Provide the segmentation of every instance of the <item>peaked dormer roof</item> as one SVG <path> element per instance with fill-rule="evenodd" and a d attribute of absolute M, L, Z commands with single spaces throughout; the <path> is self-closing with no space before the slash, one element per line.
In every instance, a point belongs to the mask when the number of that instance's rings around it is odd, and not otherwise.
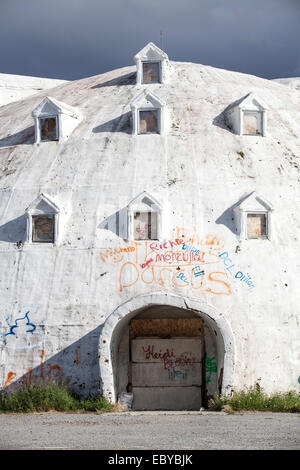
<path fill-rule="evenodd" d="M 26 212 L 31 213 L 36 212 L 41 214 L 50 213 L 57 213 L 59 212 L 59 208 L 54 202 L 51 198 L 43 193 L 41 193 L 35 200 L 31 202 L 31 204 L 27 207 Z"/>
<path fill-rule="evenodd" d="M 137 53 L 134 58 L 135 61 L 142 60 L 168 60 L 168 55 L 153 43 L 149 42 L 146 46 Z"/>
<path fill-rule="evenodd" d="M 250 92 L 250 93 L 234 103 L 232 107 L 238 107 L 243 110 L 256 110 L 263 111 L 268 109 L 267 105 L 259 98 L 252 92 Z"/>
<path fill-rule="evenodd" d="M 252 211 L 250 210 L 257 211 L 261 210 L 268 211 L 272 211 L 273 209 L 272 205 L 262 197 L 259 195 L 254 191 L 244 198 L 242 201 L 236 208 L 237 209 L 248 211 Z"/>
<path fill-rule="evenodd" d="M 133 208 L 142 210 L 144 209 L 156 211 L 161 209 L 161 205 L 160 204 L 155 198 L 145 191 L 144 191 L 137 196 L 128 204 L 128 208 Z"/>
<path fill-rule="evenodd" d="M 151 106 L 152 107 L 161 107 L 165 105 L 165 102 L 159 98 L 153 93 L 145 89 L 135 97 L 133 99 L 130 104 L 131 108 L 139 108 Z"/>
<path fill-rule="evenodd" d="M 44 115 L 50 115 L 65 114 L 75 118 L 80 118 L 80 112 L 75 108 L 71 106 L 61 102 L 51 97 L 45 97 L 39 105 L 33 110 L 32 115 L 34 117 L 40 117 Z"/>

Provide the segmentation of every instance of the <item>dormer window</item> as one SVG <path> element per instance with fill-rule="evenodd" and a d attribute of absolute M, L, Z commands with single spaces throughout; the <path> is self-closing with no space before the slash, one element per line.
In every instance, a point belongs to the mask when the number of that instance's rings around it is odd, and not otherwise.
<path fill-rule="evenodd" d="M 169 66 L 168 55 L 164 52 L 154 44 L 150 41 L 134 58 L 136 63 L 137 71 L 137 84 L 144 84 L 165 83 L 167 80 L 167 73 Z"/>
<path fill-rule="evenodd" d="M 142 62 L 143 68 L 143 79 L 142 83 L 144 84 L 159 83 L 161 82 L 160 75 L 161 62 Z"/>
<path fill-rule="evenodd" d="M 57 141 L 62 141 L 67 139 L 82 119 L 81 114 L 76 109 L 53 98 L 46 97 L 33 111 L 32 115 L 35 121 L 35 143 Z"/>
<path fill-rule="evenodd" d="M 127 207 L 128 213 L 128 238 L 135 240 L 156 240 L 161 238 L 162 210 L 160 204 L 151 196 L 144 192 L 133 200 Z"/>
<path fill-rule="evenodd" d="M 256 96 L 252 93 L 249 94 L 229 106 L 226 111 L 226 116 L 228 123 L 235 133 L 239 135 L 252 136 L 266 136 L 267 130 L 267 106 Z"/>
<path fill-rule="evenodd" d="M 39 118 L 40 136 L 40 140 L 43 141 L 55 141 L 59 140 L 58 131 L 58 118 L 56 115 L 55 117 L 41 118 Z"/>
<path fill-rule="evenodd" d="M 253 192 L 242 200 L 242 202 L 235 207 L 234 210 L 236 225 L 236 230 L 240 237 L 240 239 L 271 239 L 271 213 L 273 210 L 272 206 L 255 192 Z"/>
<path fill-rule="evenodd" d="M 132 131 L 134 135 L 141 134 L 163 134 L 165 131 L 165 103 L 153 94 L 145 90 L 135 97 L 131 103 L 132 117 L 133 127 Z"/>
<path fill-rule="evenodd" d="M 42 193 L 38 198 L 34 200 L 26 210 L 27 218 L 27 243 L 37 244 L 41 243 L 56 244 L 58 237 L 58 222 L 59 208 L 49 197 Z"/>

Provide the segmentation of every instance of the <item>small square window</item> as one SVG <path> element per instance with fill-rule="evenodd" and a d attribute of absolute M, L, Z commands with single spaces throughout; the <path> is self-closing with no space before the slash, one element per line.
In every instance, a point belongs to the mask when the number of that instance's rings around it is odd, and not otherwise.
<path fill-rule="evenodd" d="M 145 111 L 139 111 L 139 133 L 141 134 L 154 133 L 158 133 L 158 111 L 156 110 L 149 110 Z"/>
<path fill-rule="evenodd" d="M 244 132 L 243 130 L 244 135 L 261 135 L 261 127 L 262 129 L 261 122 L 261 113 L 255 112 L 244 112 L 243 119 L 244 117 Z"/>
<path fill-rule="evenodd" d="M 45 216 L 41 216 L 37 215 L 38 216 L 32 216 L 32 242 L 47 243 L 54 243 L 54 215 Z"/>
<path fill-rule="evenodd" d="M 39 121 L 40 125 L 41 141 L 54 141 L 58 140 L 57 124 L 57 120 L 55 116 L 50 118 L 40 118 Z"/>
<path fill-rule="evenodd" d="M 267 214 L 263 213 L 248 213 L 247 216 L 247 238 L 267 238 Z"/>
<path fill-rule="evenodd" d="M 146 84 L 155 83 L 159 83 L 160 81 L 160 63 L 158 62 L 144 62 L 143 65 L 143 83 Z"/>
<path fill-rule="evenodd" d="M 134 240 L 146 240 L 148 239 L 153 240 L 157 239 L 157 212 L 134 212 Z"/>

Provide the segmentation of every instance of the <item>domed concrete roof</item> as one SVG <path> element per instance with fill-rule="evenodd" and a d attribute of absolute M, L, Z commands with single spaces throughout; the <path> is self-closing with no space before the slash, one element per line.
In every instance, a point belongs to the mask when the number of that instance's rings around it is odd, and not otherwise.
<path fill-rule="evenodd" d="M 170 210 L 178 213 L 179 220 L 192 215 L 201 221 L 201 207 L 203 202 L 207 212 L 212 193 L 218 199 L 222 187 L 229 206 L 247 193 L 256 190 L 271 201 L 278 197 L 276 193 L 282 184 L 299 181 L 299 117 L 300 107 L 298 92 L 268 80 L 245 74 L 218 69 L 200 64 L 171 62 L 172 68 L 169 83 L 148 85 L 147 89 L 167 104 L 169 125 L 165 135 L 132 135 L 130 102 L 146 87 L 135 85 L 135 67 L 127 67 L 65 84 L 52 89 L 50 97 L 78 110 L 85 117 L 65 143 L 44 142 L 38 146 L 33 146 L 34 134 L 32 112 L 50 91 L 5 106 L 0 109 L 1 211 L 3 219 L 21 213 L 42 191 L 54 196 L 67 206 L 72 198 L 72 205 L 79 203 L 71 193 L 84 191 L 84 204 L 87 210 L 101 219 L 125 206 L 142 191 L 147 191 L 161 201 L 168 202 Z M 227 126 L 224 117 L 226 108 L 250 92 L 257 94 L 268 107 L 268 137 L 234 135 Z M 179 213 L 178 200 L 184 201 L 185 215 Z M 94 226 L 90 236 L 95 236 Z"/>
<path fill-rule="evenodd" d="M 42 90 L 50 89 L 57 86 L 69 82 L 65 80 L 53 79 L 45 78 L 11 74 L 6 74 L 0 73 L 0 107 L 14 101 L 17 101 L 40 92 Z"/>
<path fill-rule="evenodd" d="M 300 77 L 292 77 L 288 78 L 282 78 L 274 79 L 272 80 L 283 85 L 285 85 L 297 90 L 300 90 Z"/>

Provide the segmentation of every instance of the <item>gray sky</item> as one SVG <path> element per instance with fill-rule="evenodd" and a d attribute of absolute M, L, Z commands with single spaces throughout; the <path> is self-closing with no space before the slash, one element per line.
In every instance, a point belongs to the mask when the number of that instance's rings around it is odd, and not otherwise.
<path fill-rule="evenodd" d="M 0 73 L 7 73 L 66 79 L 77 79 L 102 73 L 109 70 L 133 64 L 133 56 L 150 41 L 161 47 L 160 31 L 164 31 L 162 46 L 172 60 L 200 63 L 268 78 L 300 76 L 300 0 L 0 0 Z"/>

